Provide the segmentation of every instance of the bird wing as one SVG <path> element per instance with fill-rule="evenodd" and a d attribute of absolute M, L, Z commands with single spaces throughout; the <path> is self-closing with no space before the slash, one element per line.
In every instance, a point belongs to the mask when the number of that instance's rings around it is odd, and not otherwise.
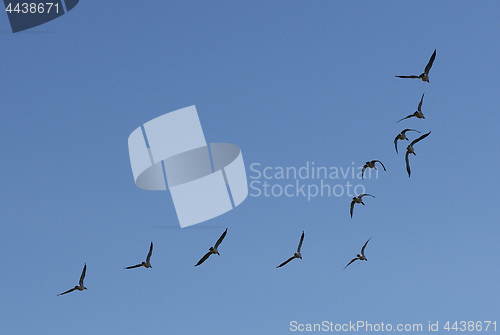
<path fill-rule="evenodd" d="M 355 203 L 354 199 L 352 202 L 351 200 L 350 210 L 350 214 L 352 219 L 354 205 Z"/>
<path fill-rule="evenodd" d="M 371 238 L 369 238 L 365 243 L 361 250 L 361 253 L 364 257 L 364 251 L 367 244 Z"/>
<path fill-rule="evenodd" d="M 298 253 L 300 253 L 300 251 L 304 237 L 304 232 L 303 230 L 301 237 L 297 250 Z"/>
<path fill-rule="evenodd" d="M 290 257 L 289 259 L 282 263 L 278 266 L 277 267 L 277 268 L 281 267 L 285 265 L 293 259 L 296 257 L 294 256 Z"/>
<path fill-rule="evenodd" d="M 363 178 L 364 172 L 367 167 L 367 165 L 365 164 L 362 169 L 362 180 Z"/>
<path fill-rule="evenodd" d="M 151 242 L 149 251 L 146 259 L 146 263 L 149 263 L 150 262 L 151 254 L 152 256 L 153 246 L 153 242 Z"/>
<path fill-rule="evenodd" d="M 362 198 L 364 196 L 370 196 L 375 198 L 373 195 L 369 194 L 362 194 L 358 197 Z"/>
<path fill-rule="evenodd" d="M 412 141 L 410 145 L 412 146 L 429 135 L 431 132 L 430 130 L 429 132 L 421 136 L 413 141 Z"/>
<path fill-rule="evenodd" d="M 399 135 L 394 139 L 394 141 L 395 149 L 398 154 L 397 143 Z"/>
<path fill-rule="evenodd" d="M 415 131 L 419 133 L 420 133 L 420 131 L 413 129 L 404 129 L 402 132 L 403 136 L 407 131 Z"/>
<path fill-rule="evenodd" d="M 436 49 L 435 49 L 428 63 L 425 68 L 425 73 L 428 74 L 433 64 L 434 60 L 436 56 Z"/>
<path fill-rule="evenodd" d="M 412 114 L 410 115 L 409 115 L 397 121 L 397 123 L 403 120 L 408 118 L 413 117 L 416 115 Z"/>
<path fill-rule="evenodd" d="M 344 267 L 344 269 L 355 261 L 359 259 L 357 257 L 353 259 Z"/>
<path fill-rule="evenodd" d="M 215 244 L 214 248 L 217 249 L 219 245 L 220 245 L 222 241 L 225 237 L 227 233 L 227 227 L 226 230 L 224 232 L 219 238 Z"/>
<path fill-rule="evenodd" d="M 76 288 L 76 287 L 73 288 L 67 291 L 60 294 L 58 294 L 58 296 L 66 294 L 71 292 L 77 289 Z"/>
<path fill-rule="evenodd" d="M 141 264 L 139 264 L 132 266 L 127 267 L 124 269 L 129 269 L 136 268 L 142 266 L 142 262 Z"/>
<path fill-rule="evenodd" d="M 377 162 L 381 164 L 384 170 L 385 172 L 386 170 L 386 169 L 382 162 L 378 160 L 374 160 L 374 162 Z"/>
<path fill-rule="evenodd" d="M 422 96 L 418 106 L 418 111 L 422 112 L 421 111 L 421 107 L 423 102 L 424 94 L 422 94 Z"/>
<path fill-rule="evenodd" d="M 79 281 L 79 285 L 82 286 L 83 286 L 83 282 L 86 274 L 86 264 L 85 262 L 84 268 L 83 268 L 81 276 Z"/>
<path fill-rule="evenodd" d="M 419 78 L 419 76 L 414 75 L 406 76 L 402 76 L 396 75 L 396 77 L 403 78 Z"/>
<path fill-rule="evenodd" d="M 207 259 L 208 259 L 211 254 L 210 250 L 209 252 L 204 255 L 198 262 L 195 266 L 197 266 L 201 264 Z"/>
<path fill-rule="evenodd" d="M 406 167 L 409 177 L 410 177 L 411 172 L 409 162 L 409 151 L 407 151 L 406 154 L 405 159 L 406 163 Z"/>

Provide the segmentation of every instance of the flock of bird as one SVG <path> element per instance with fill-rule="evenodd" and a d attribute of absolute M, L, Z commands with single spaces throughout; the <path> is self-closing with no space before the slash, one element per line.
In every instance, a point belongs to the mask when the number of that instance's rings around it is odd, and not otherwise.
<path fill-rule="evenodd" d="M 413 146 L 420 141 L 428 136 L 431 132 L 429 131 L 411 142 L 407 147 L 405 158 L 407 174 L 410 178 L 411 172 L 409 162 L 409 154 L 416 155 Z M 425 82 L 429 82 L 429 72 L 436 56 L 436 51 L 435 49 L 423 73 L 419 75 L 395 76 L 399 78 L 409 78 L 420 79 Z M 200 265 L 206 261 L 211 255 L 215 254 L 219 255 L 218 248 L 227 234 L 227 227 L 212 248 L 211 246 L 208 252 L 198 261 L 195 267 Z M 301 235 L 297 250 L 294 255 L 276 267 L 277 268 L 283 267 L 295 258 L 303 259 L 300 252 L 304 238 L 304 230 Z M 77 290 L 82 291 L 87 289 L 83 283 L 86 272 L 86 262 L 80 277 L 79 284 L 73 288 L 57 295 L 63 295 Z M 151 242 L 148 254 L 147 253 L 146 261 L 136 265 L 125 267 L 125 269 L 131 269 L 141 267 L 152 268 L 150 261 L 153 249 L 153 242 Z M 376 197 L 370 194 L 364 193 L 352 198 L 350 206 L 350 215 L 352 219 L 353 214 L 354 204 L 360 204 L 365 205 L 362 200 L 364 196 Z M 418 105 L 417 111 L 401 119 L 397 122 L 413 117 L 420 119 L 425 119 L 422 110 L 421 111 L 424 95 L 423 93 L 421 99 Z M 407 132 L 412 131 L 420 133 L 418 130 L 406 128 L 394 138 L 394 142 L 396 153 L 398 153 L 397 144 L 398 140 L 409 140 L 406 135 Z M 376 163 L 379 163 L 386 172 L 386 168 L 380 160 L 373 160 L 365 163 L 362 169 L 362 179 L 363 179 L 366 168 L 377 170 Z M 361 253 L 351 260 L 344 268 L 344 269 L 357 260 L 368 261 L 364 253 L 367 245 L 371 238 L 369 238 L 365 243 L 361 249 Z"/>
<path fill-rule="evenodd" d="M 436 56 L 436 48 L 431 56 L 429 61 L 425 68 L 424 72 L 418 76 L 414 75 L 406 76 L 395 76 L 401 78 L 418 78 L 424 81 L 429 83 L 429 72 L 432 66 Z M 406 165 L 406 169 L 409 177 L 411 176 L 411 172 L 409 162 L 409 155 L 411 154 L 416 155 L 413 146 L 420 141 L 428 136 L 431 132 L 429 132 L 421 136 L 414 140 L 408 145 L 405 157 Z M 403 120 L 413 117 L 421 119 L 425 119 L 425 118 L 421 109 L 423 103 L 424 95 L 423 93 L 421 99 L 418 105 L 417 111 L 397 121 L 398 123 Z M 417 130 L 413 129 L 404 129 L 401 133 L 397 135 L 394 141 L 396 151 L 398 154 L 397 147 L 397 140 L 409 140 L 406 136 L 406 132 L 411 131 L 415 131 L 421 133 Z"/>
<path fill-rule="evenodd" d="M 411 142 L 407 147 L 405 158 L 407 174 L 409 178 L 411 175 L 411 171 L 409 161 L 409 155 L 411 154 L 416 155 L 413 146 L 420 141 L 428 136 L 432 132 L 425 133 Z M 436 56 L 436 49 L 435 49 L 428 63 L 425 68 L 423 73 L 418 76 L 417 75 L 401 76 L 395 75 L 399 78 L 409 78 L 420 79 L 425 82 L 429 82 L 429 72 L 432 66 Z M 397 121 L 396 124 L 403 120 L 415 117 L 419 119 L 425 119 L 422 109 L 424 94 L 422 94 L 421 99 L 415 112 Z M 407 132 L 412 131 L 420 133 L 418 130 L 406 128 L 394 138 L 394 143 L 396 152 L 398 155 L 398 149 L 397 145 L 398 140 L 409 140 L 406 135 Z M 350 216 L 353 216 L 354 205 L 358 203 L 365 205 L 361 199 L 365 196 L 375 197 L 370 194 L 364 193 L 354 197 L 353 196 L 350 206 Z M 386 171 L 385 167 L 381 161 L 377 160 L 373 160 L 365 163 L 362 169 L 362 180 L 366 168 L 373 168 L 377 170 L 375 165 L 378 161 L 385 171 Z M 358 260 L 367 260 L 364 254 L 365 247 L 371 238 L 366 241 L 361 250 L 361 254 L 357 254 L 357 257 L 353 259 L 346 265 L 344 269 L 355 261 Z"/>

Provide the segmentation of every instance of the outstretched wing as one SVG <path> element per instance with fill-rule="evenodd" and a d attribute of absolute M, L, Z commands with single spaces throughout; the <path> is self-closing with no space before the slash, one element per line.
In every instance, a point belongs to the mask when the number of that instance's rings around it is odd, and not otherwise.
<path fill-rule="evenodd" d="M 395 149 L 398 154 L 397 144 L 397 140 L 398 142 L 399 134 L 394 140 Z"/>
<path fill-rule="evenodd" d="M 304 232 L 303 230 L 301 237 L 297 250 L 298 253 L 300 253 L 300 251 L 304 237 Z"/>
<path fill-rule="evenodd" d="M 425 68 L 425 73 L 428 74 L 433 64 L 434 60 L 436 56 L 436 49 L 435 49 L 428 63 Z"/>
<path fill-rule="evenodd" d="M 418 111 L 421 111 L 421 107 L 423 102 L 424 94 L 422 94 L 422 96 L 418 106 Z"/>
<path fill-rule="evenodd" d="M 362 194 L 358 197 L 362 198 L 364 196 L 370 196 L 375 198 L 373 195 L 369 194 Z"/>
<path fill-rule="evenodd" d="M 132 266 L 127 267 L 124 269 L 129 269 L 136 268 L 142 266 L 142 262 L 141 264 L 139 264 Z"/>
<path fill-rule="evenodd" d="M 374 162 L 377 162 L 381 164 L 384 170 L 385 172 L 386 170 L 386 169 L 382 162 L 378 160 L 374 160 Z"/>
<path fill-rule="evenodd" d="M 289 259 L 282 263 L 278 266 L 276 267 L 278 268 L 283 266 L 290 262 L 290 261 L 296 257 L 293 256 L 289 258 Z"/>
<path fill-rule="evenodd" d="M 416 115 L 413 114 L 409 115 L 397 121 L 397 123 L 405 119 L 407 119 L 415 116 Z"/>
<path fill-rule="evenodd" d="M 225 237 L 227 233 L 227 227 L 226 230 L 224 232 L 219 238 L 215 244 L 214 248 L 217 249 L 218 247 L 221 243 Z"/>
<path fill-rule="evenodd" d="M 355 261 L 359 259 L 357 258 L 355 258 L 351 260 L 344 268 L 344 269 Z"/>
<path fill-rule="evenodd" d="M 404 129 L 402 132 L 403 135 L 406 134 L 407 131 L 415 131 L 419 133 L 420 133 L 420 131 L 413 129 Z"/>
<path fill-rule="evenodd" d="M 197 266 L 201 264 L 207 259 L 208 259 L 211 254 L 210 250 L 209 252 L 204 255 L 198 262 L 195 266 Z"/>
<path fill-rule="evenodd" d="M 353 214 L 353 210 L 355 202 L 354 200 L 352 202 L 351 200 L 350 210 L 350 214 L 352 219 Z"/>
<path fill-rule="evenodd" d="M 66 294 L 71 292 L 77 289 L 76 288 L 76 287 L 73 288 L 67 291 L 60 294 L 58 294 L 58 296 Z"/>
<path fill-rule="evenodd" d="M 409 151 L 407 151 L 406 154 L 405 159 L 406 163 L 406 167 L 408 175 L 410 178 L 411 172 L 409 162 Z"/>
<path fill-rule="evenodd" d="M 146 259 L 146 263 L 149 263 L 150 262 L 151 254 L 152 256 L 153 246 L 153 242 L 151 242 L 149 251 Z"/>
<path fill-rule="evenodd" d="M 85 262 L 84 268 L 83 268 L 81 276 L 79 281 L 79 285 L 82 286 L 83 286 L 83 282 L 86 274 L 86 264 Z"/>
<path fill-rule="evenodd" d="M 412 141 L 410 145 L 412 146 L 421 140 L 427 137 L 431 132 L 430 130 L 429 132 L 421 136 L 413 141 Z"/>
<path fill-rule="evenodd" d="M 420 77 L 415 75 L 405 76 L 400 76 L 396 75 L 396 77 L 403 78 L 418 78 Z"/>
<path fill-rule="evenodd" d="M 371 238 L 369 238 L 365 243 L 361 250 L 361 255 L 365 256 L 364 255 L 364 251 L 367 244 Z"/>
<path fill-rule="evenodd" d="M 362 169 L 362 180 L 363 178 L 364 172 L 367 167 L 367 165 L 365 164 Z"/>

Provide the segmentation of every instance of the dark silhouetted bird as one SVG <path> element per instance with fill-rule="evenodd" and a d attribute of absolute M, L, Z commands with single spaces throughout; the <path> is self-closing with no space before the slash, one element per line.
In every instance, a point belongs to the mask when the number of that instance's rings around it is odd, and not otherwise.
<path fill-rule="evenodd" d="M 150 259 L 152 254 L 153 248 L 153 242 L 151 242 L 150 247 L 148 254 L 146 258 L 146 261 L 136 265 L 127 267 L 124 269 L 130 269 L 139 267 L 143 266 L 146 268 L 152 268 L 151 264 L 150 263 Z"/>
<path fill-rule="evenodd" d="M 281 267 L 285 265 L 295 258 L 299 258 L 302 259 L 300 251 L 304 237 L 304 231 L 303 231 L 301 236 L 299 244 L 297 250 L 298 251 L 293 254 L 295 255 L 291 257 L 284 262 L 277 266 L 277 268 Z"/>
<path fill-rule="evenodd" d="M 397 145 L 397 141 L 400 140 L 409 140 L 406 136 L 406 132 L 409 131 L 415 131 L 419 133 L 420 133 L 420 131 L 412 129 L 404 129 L 402 132 L 395 137 L 394 141 L 396 152 L 398 153 Z"/>
<path fill-rule="evenodd" d="M 411 172 L 409 162 L 409 154 L 413 154 L 416 155 L 414 151 L 413 145 L 415 144 L 429 135 L 431 133 L 429 130 L 429 132 L 412 141 L 410 145 L 408 145 L 406 154 L 405 158 L 406 162 L 406 167 L 408 174 L 409 178 L 411 174 Z"/>
<path fill-rule="evenodd" d="M 385 171 L 386 171 L 385 167 L 381 161 L 377 160 L 371 160 L 373 161 L 366 162 L 364 166 L 363 165 L 362 174 L 362 180 L 363 178 L 365 169 L 368 168 L 374 168 L 376 171 L 377 169 L 375 165 L 376 162 L 380 163 L 384 170 Z"/>
<path fill-rule="evenodd" d="M 354 204 L 357 203 L 362 203 L 360 204 L 365 205 L 362 200 L 362 197 L 365 196 L 370 196 L 376 198 L 372 195 L 368 194 L 361 194 L 356 197 L 353 197 L 351 202 L 350 209 L 350 214 L 352 219 Z"/>
<path fill-rule="evenodd" d="M 344 269 L 352 263 L 357 260 L 363 260 L 367 261 L 367 259 L 364 254 L 364 251 L 367 244 L 371 238 L 367 240 L 361 250 L 361 254 L 357 254 L 357 257 L 353 259 L 346 265 Z"/>
<path fill-rule="evenodd" d="M 426 67 L 425 68 L 424 73 L 423 73 L 418 76 L 414 75 L 406 76 L 398 76 L 398 75 L 395 77 L 404 78 L 418 78 L 422 80 L 422 81 L 429 82 L 429 77 L 428 75 L 431 68 L 433 64 L 434 60 L 436 56 L 436 51 L 435 49 Z"/>
<path fill-rule="evenodd" d="M 82 290 L 87 290 L 83 283 L 85 277 L 86 271 L 86 262 L 85 264 L 79 281 L 79 285 L 78 285 L 71 289 L 58 295 L 58 296 L 66 294 L 71 292 L 75 290 L 84 291 Z"/>
<path fill-rule="evenodd" d="M 421 100 L 420 100 L 417 111 L 414 112 L 414 113 L 407 116 L 403 118 L 398 121 L 397 122 L 397 123 L 405 119 L 411 118 L 412 117 L 416 117 L 422 119 L 422 118 L 425 119 L 425 118 L 421 110 L 422 102 L 423 102 L 424 94 L 422 94 Z"/>
<path fill-rule="evenodd" d="M 217 249 L 223 240 L 227 233 L 227 227 L 226 229 L 222 235 L 219 238 L 215 244 L 214 247 L 210 247 L 208 252 L 201 258 L 195 266 L 197 266 L 201 264 L 207 259 L 208 259 L 210 255 L 215 254 L 220 255 Z"/>

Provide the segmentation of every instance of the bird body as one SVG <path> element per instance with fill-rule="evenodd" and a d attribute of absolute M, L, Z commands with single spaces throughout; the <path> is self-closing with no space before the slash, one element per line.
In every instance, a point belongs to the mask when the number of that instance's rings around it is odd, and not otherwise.
<path fill-rule="evenodd" d="M 220 255 L 217 249 L 213 247 L 210 247 L 209 249 L 212 254 L 215 254 Z"/>

